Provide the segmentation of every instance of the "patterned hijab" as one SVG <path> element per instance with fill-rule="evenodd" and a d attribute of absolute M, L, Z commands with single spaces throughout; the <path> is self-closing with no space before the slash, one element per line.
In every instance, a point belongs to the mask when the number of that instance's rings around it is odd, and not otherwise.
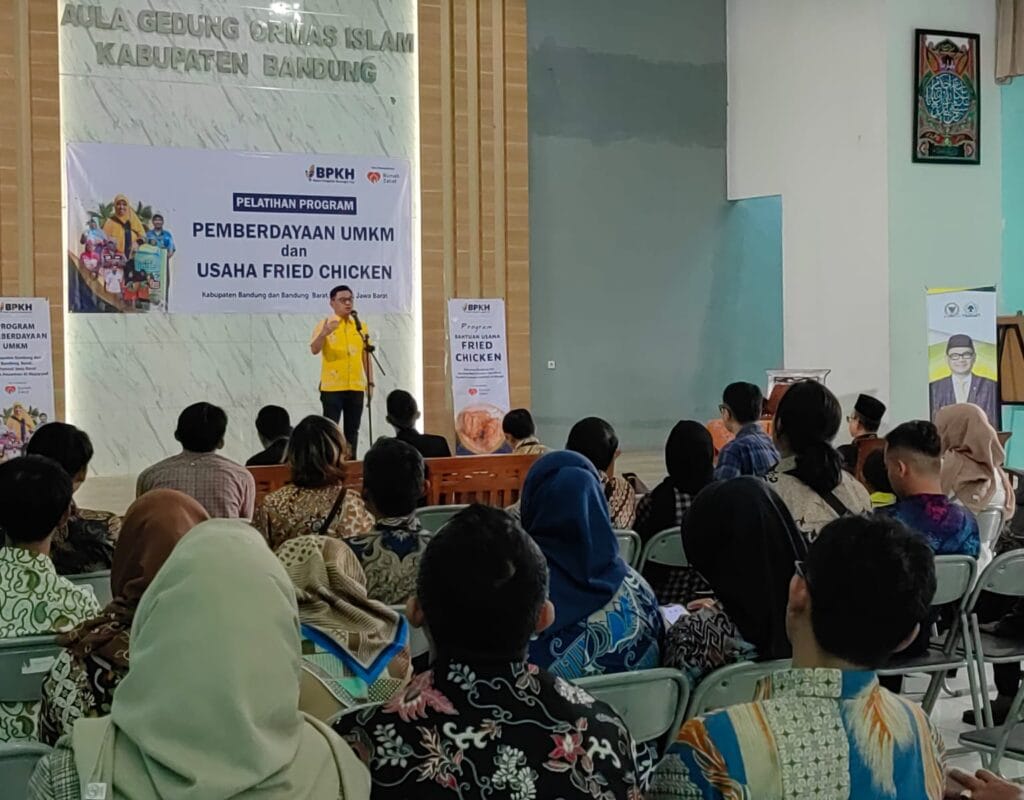
<path fill-rule="evenodd" d="M 549 566 L 549 596 L 555 607 L 554 632 L 584 620 L 608 603 L 619 589 L 629 569 L 619 556 L 618 544 L 611 523 L 608 506 L 596 471 L 592 463 L 582 455 L 568 451 L 558 451 L 543 456 L 534 463 L 525 480 L 521 500 L 522 525 L 544 553 Z"/>
<path fill-rule="evenodd" d="M 997 490 L 999 480 L 1005 489 L 1006 497 L 1005 511 L 1008 519 L 1013 516 L 1015 505 L 1015 497 L 1003 468 L 1005 452 L 984 411 L 976 405 L 964 403 L 943 407 L 936 414 L 935 423 L 940 435 L 943 453 L 941 475 L 942 490 L 954 496 L 975 514 L 985 509 Z"/>
<path fill-rule="evenodd" d="M 145 494 L 133 503 L 127 511 L 113 556 L 111 575 L 112 600 L 103 610 L 100 616 L 84 622 L 70 631 L 59 636 L 57 641 L 85 666 L 86 674 L 101 709 L 109 706 L 113 690 L 129 669 L 129 634 L 135 613 L 143 594 L 180 540 L 199 523 L 209 519 L 208 513 L 196 500 L 176 490 L 158 489 Z"/>
<path fill-rule="evenodd" d="M 132 627 L 132 666 L 114 695 L 110 717 L 77 720 L 70 740 L 81 785 L 105 784 L 107 800 L 158 800 L 283 800 L 302 797 L 311 800 L 369 798 L 369 775 L 346 744 L 326 726 L 298 711 L 301 663 L 298 615 L 293 588 L 282 566 L 255 529 L 242 520 L 213 519 L 199 525 L 177 545 L 139 604 Z"/>
<path fill-rule="evenodd" d="M 287 541 L 278 548 L 277 554 L 294 586 L 303 634 L 340 660 L 348 673 L 369 686 L 384 674 L 404 684 L 411 678 L 411 660 L 408 644 L 408 627 L 403 617 L 383 603 L 368 598 L 365 575 L 356 555 L 348 545 L 331 537 L 303 536 Z"/>

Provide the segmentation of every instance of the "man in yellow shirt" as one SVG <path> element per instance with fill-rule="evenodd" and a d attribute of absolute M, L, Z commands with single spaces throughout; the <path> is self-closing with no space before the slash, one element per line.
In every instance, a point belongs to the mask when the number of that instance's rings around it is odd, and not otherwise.
<path fill-rule="evenodd" d="M 331 290 L 330 303 L 333 313 L 319 324 L 314 332 L 310 347 L 312 354 L 322 356 L 320 388 L 321 402 L 324 416 L 342 425 L 344 435 L 355 456 L 365 396 L 372 398 L 372 370 L 366 347 L 369 340 L 368 330 L 353 312 L 353 292 L 348 286 L 340 285 Z"/>

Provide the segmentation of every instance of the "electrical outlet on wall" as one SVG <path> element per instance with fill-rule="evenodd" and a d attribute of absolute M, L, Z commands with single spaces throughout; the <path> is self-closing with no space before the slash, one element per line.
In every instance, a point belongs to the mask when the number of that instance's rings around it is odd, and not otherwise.
<path fill-rule="evenodd" d="M 547 369 L 551 370 L 555 370 L 556 368 L 556 362 L 553 360 L 548 360 L 547 363 Z"/>

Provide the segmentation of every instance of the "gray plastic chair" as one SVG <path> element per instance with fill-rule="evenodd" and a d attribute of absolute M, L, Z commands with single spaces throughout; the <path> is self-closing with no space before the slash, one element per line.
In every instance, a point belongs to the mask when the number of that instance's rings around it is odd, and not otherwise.
<path fill-rule="evenodd" d="M 36 742 L 0 742 L 0 791 L 4 800 L 25 800 L 28 796 L 27 790 L 29 781 L 38 761 L 52 751 L 49 746 Z"/>
<path fill-rule="evenodd" d="M 100 605 L 105 607 L 113 599 L 110 578 L 110 570 L 104 570 L 90 573 L 86 573 L 66 576 L 71 583 L 81 586 L 88 586 L 92 588 Z"/>
<path fill-rule="evenodd" d="M 979 537 L 982 545 L 993 548 L 998 538 L 1002 528 L 1004 517 L 1004 510 L 1000 507 L 989 507 L 982 510 L 977 516 L 977 521 L 979 528 Z"/>
<path fill-rule="evenodd" d="M 695 688 L 686 715 L 686 719 L 691 719 L 715 710 L 733 705 L 752 702 L 755 698 L 758 683 L 775 672 L 790 668 L 792 662 L 788 659 L 763 662 L 741 662 L 724 666 L 707 675 Z"/>
<path fill-rule="evenodd" d="M 663 755 L 678 733 L 683 720 L 690 696 L 689 683 L 681 671 L 665 668 L 651 669 L 581 678 L 572 682 L 596 698 L 605 702 L 619 714 L 637 744 L 656 740 L 659 756 Z"/>
<path fill-rule="evenodd" d="M 685 567 L 689 566 L 686 556 L 683 549 L 680 527 L 676 526 L 657 533 L 650 539 L 644 547 L 636 570 L 642 573 L 648 562 L 672 567 Z"/>
<path fill-rule="evenodd" d="M 431 532 L 436 532 L 453 516 L 469 506 L 465 504 L 454 504 L 452 505 L 445 505 L 429 506 L 416 510 L 416 516 L 425 530 Z"/>
<path fill-rule="evenodd" d="M 62 648 L 56 644 L 56 637 L 52 635 L 32 636 L 0 639 L 0 702 L 38 702 L 41 698 L 43 681 Z"/>
<path fill-rule="evenodd" d="M 638 564 L 641 553 L 642 543 L 640 536 L 635 532 L 631 530 L 619 529 L 615 529 L 615 534 L 618 541 L 620 557 L 630 566 L 636 568 Z"/>
<path fill-rule="evenodd" d="M 953 603 L 957 604 L 956 615 L 946 635 L 939 641 L 932 642 L 926 652 L 919 655 L 903 658 L 897 653 L 885 667 L 877 670 L 878 675 L 902 675 L 910 673 L 924 673 L 932 676 L 922 702 L 923 711 L 930 715 L 938 698 L 944 676 L 948 671 L 966 667 L 973 697 L 977 690 L 974 672 L 967 663 L 967 653 L 970 648 L 964 648 L 967 627 L 966 608 L 970 600 L 977 573 L 977 561 L 973 557 L 962 555 L 943 555 L 935 557 L 935 566 L 937 587 L 932 603 L 932 608 Z"/>

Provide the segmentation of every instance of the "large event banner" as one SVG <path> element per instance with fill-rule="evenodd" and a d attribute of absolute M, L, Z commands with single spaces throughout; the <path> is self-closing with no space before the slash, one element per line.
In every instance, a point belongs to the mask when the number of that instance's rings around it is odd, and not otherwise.
<path fill-rule="evenodd" d="M 927 295 L 928 349 L 930 410 L 933 418 L 940 408 L 957 403 L 972 403 L 982 408 L 995 428 L 1000 430 L 997 351 L 997 295 L 995 286 L 969 289 L 929 289 Z"/>
<path fill-rule="evenodd" d="M 263 313 L 320 313 L 333 286 L 344 284 L 352 288 L 363 313 L 408 312 L 412 310 L 411 166 L 407 160 L 388 157 L 265 153 L 74 143 L 67 145 L 68 268 L 69 310 L 82 312 Z"/>
<path fill-rule="evenodd" d="M 55 417 L 49 301 L 44 298 L 0 298 L 0 385 L 3 395 L 0 405 L 0 461 L 20 455 L 36 429 Z"/>
<path fill-rule="evenodd" d="M 504 301 L 500 299 L 450 299 L 449 304 L 449 332 L 453 401 L 457 438 L 457 452 L 480 454 L 494 453 L 505 445 L 502 422 L 510 406 L 505 309 Z"/>

